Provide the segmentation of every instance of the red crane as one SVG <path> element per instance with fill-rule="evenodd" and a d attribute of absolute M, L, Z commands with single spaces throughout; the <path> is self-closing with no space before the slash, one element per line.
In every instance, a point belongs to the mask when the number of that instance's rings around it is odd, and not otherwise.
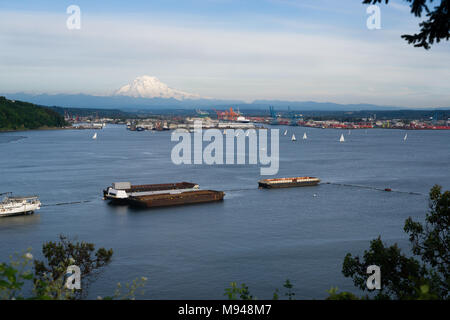
<path fill-rule="evenodd" d="M 221 111 L 214 110 L 217 114 L 217 118 L 220 120 L 236 121 L 239 115 L 239 114 L 234 111 L 233 110 L 231 106 L 229 110 Z"/>

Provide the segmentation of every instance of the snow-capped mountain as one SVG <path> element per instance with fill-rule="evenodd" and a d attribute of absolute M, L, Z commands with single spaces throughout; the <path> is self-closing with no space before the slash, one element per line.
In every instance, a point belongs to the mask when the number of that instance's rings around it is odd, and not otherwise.
<path fill-rule="evenodd" d="M 136 78 L 133 82 L 122 87 L 114 93 L 114 95 L 121 96 L 127 96 L 137 98 L 164 98 L 166 99 L 173 98 L 177 100 L 194 99 L 202 99 L 199 95 L 185 92 L 175 89 L 168 87 L 165 83 L 161 82 L 158 78 L 144 75 Z"/>

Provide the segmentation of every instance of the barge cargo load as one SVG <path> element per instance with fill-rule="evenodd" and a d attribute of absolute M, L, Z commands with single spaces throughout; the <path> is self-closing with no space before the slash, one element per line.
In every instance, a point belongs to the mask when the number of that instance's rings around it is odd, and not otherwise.
<path fill-rule="evenodd" d="M 284 178 L 266 179 L 260 180 L 258 183 L 260 188 L 284 188 L 293 187 L 314 186 L 320 183 L 320 179 L 313 177 L 294 177 L 290 178 Z"/>
<path fill-rule="evenodd" d="M 198 185 L 194 183 L 184 182 L 177 183 L 157 184 L 133 185 L 129 182 L 115 182 L 109 187 L 103 190 L 103 195 L 105 200 L 111 200 L 115 202 L 121 202 L 131 197 L 139 196 L 152 195 L 162 193 L 167 193 L 167 190 L 195 190 L 200 189 Z"/>
<path fill-rule="evenodd" d="M 222 201 L 224 197 L 224 192 L 220 191 L 208 190 L 200 190 L 190 191 L 176 190 L 172 190 L 165 193 L 141 196 L 132 196 L 127 199 L 127 203 L 131 206 L 146 208 L 173 206 L 190 204 L 201 203 L 213 202 L 218 201 Z"/>

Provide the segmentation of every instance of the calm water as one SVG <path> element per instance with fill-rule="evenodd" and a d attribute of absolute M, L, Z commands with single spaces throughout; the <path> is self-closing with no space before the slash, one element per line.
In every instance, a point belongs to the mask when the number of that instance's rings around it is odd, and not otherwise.
<path fill-rule="evenodd" d="M 98 133 L 98 139 L 94 141 L 90 130 L 36 131 L 0 134 L 0 192 L 11 191 L 19 195 L 38 194 L 43 203 L 48 205 L 65 202 L 90 201 L 82 204 L 44 207 L 36 215 L 0 219 L 0 261 L 6 260 L 10 254 L 31 247 L 37 257 L 43 242 L 53 240 L 61 233 L 101 246 L 114 248 L 114 260 L 91 289 L 91 296 L 112 294 L 118 282 L 125 282 L 141 276 L 149 277 L 144 298 L 204 299 L 223 298 L 224 289 L 232 281 L 245 282 L 259 299 L 270 298 L 275 288 L 281 288 L 285 279 L 289 278 L 296 288 L 297 298 L 323 298 L 331 286 L 355 291 L 350 280 L 341 275 L 342 260 L 347 252 L 360 253 L 367 248 L 370 240 L 380 235 L 389 243 L 396 242 L 408 249 L 407 239 L 402 230 L 404 221 L 409 216 L 422 220 L 427 209 L 427 192 L 435 183 L 450 189 L 450 131 L 410 131 L 407 142 L 403 142 L 404 131 L 396 130 L 341 131 L 288 127 L 289 135 L 280 137 L 280 176 L 313 175 L 329 182 L 371 186 L 423 193 L 419 195 L 326 184 L 315 187 L 278 190 L 258 190 L 259 166 L 176 166 L 170 161 L 171 143 L 169 132 L 128 132 L 124 127 L 110 125 Z M 239 191 L 227 191 L 224 203 L 218 203 L 139 211 L 110 206 L 101 199 L 101 190 L 114 181 L 130 181 L 135 184 L 192 181 L 204 188 L 223 190 L 246 189 Z M 292 143 L 289 138 L 293 131 L 299 139 L 306 130 L 309 140 Z M 341 133 L 345 134 L 346 142 L 342 144 L 337 141 Z"/>

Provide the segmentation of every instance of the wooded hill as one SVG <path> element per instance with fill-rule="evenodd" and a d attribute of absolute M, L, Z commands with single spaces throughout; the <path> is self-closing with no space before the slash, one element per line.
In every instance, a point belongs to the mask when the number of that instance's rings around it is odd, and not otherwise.
<path fill-rule="evenodd" d="M 36 129 L 46 127 L 62 127 L 66 124 L 63 117 L 55 111 L 48 108 L 25 102 L 5 99 L 5 97 L 0 97 L 0 130 L 4 131 L 7 130 L 17 130 Z"/>

